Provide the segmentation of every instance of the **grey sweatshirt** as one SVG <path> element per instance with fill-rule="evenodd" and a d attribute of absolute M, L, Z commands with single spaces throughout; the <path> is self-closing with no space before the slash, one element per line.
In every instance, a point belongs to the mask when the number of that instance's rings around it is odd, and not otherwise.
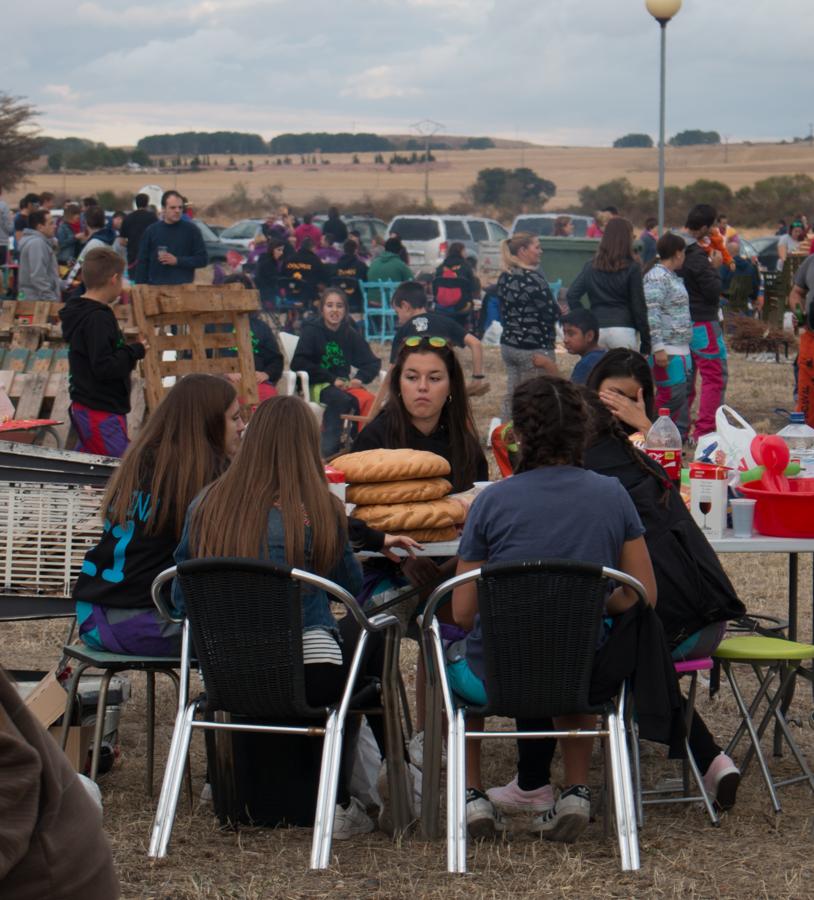
<path fill-rule="evenodd" d="M 21 237 L 19 251 L 19 290 L 25 294 L 25 299 L 34 300 L 59 301 L 61 297 L 61 287 L 56 252 L 53 242 L 39 231 L 26 227 Z"/>

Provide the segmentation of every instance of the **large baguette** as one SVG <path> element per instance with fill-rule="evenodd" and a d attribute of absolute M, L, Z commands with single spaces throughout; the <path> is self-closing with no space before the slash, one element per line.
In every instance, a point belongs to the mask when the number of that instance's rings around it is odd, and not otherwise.
<path fill-rule="evenodd" d="M 367 523 L 370 527 L 390 533 L 394 533 L 409 530 L 433 528 L 445 528 L 463 523 L 466 516 L 466 506 L 457 500 L 445 499 L 414 503 L 386 504 L 354 507 L 353 516 Z"/>
<path fill-rule="evenodd" d="M 440 478 L 416 479 L 402 481 L 382 482 L 374 484 L 352 484 L 347 487 L 346 494 L 347 502 L 356 504 L 367 505 L 412 502 L 433 500 L 442 498 L 452 491 L 452 486 L 446 479 Z"/>
<path fill-rule="evenodd" d="M 399 481 L 421 478 L 432 478 L 448 475 L 451 471 L 449 463 L 442 457 L 431 452 L 405 449 L 377 449 L 341 455 L 331 461 L 331 465 L 345 475 L 346 482 L 351 484 Z"/>

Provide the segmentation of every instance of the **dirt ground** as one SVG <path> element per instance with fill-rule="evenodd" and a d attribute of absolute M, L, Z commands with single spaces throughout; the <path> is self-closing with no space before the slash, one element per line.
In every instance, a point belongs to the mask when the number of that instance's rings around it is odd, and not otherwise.
<path fill-rule="evenodd" d="M 195 207 L 204 207 L 230 193 L 235 183 L 244 182 L 251 196 L 260 196 L 264 188 L 279 184 L 288 203 L 303 204 L 319 194 L 346 204 L 366 194 L 381 196 L 395 191 L 419 200 L 424 197 L 424 170 L 422 166 L 372 166 L 372 153 L 359 154 L 362 164 L 353 166 L 350 154 L 326 154 L 329 165 L 301 165 L 295 154 L 292 166 L 276 165 L 274 157 L 252 156 L 253 172 L 246 169 L 249 157 L 236 157 L 238 171 L 225 171 L 228 157 L 217 157 L 219 169 L 175 174 L 157 170 L 141 172 L 39 173 L 31 176 L 30 188 L 79 197 L 103 190 L 134 191 L 149 183 L 182 191 Z M 557 185 L 557 195 L 548 205 L 552 212 L 577 202 L 579 189 L 625 176 L 637 187 L 653 189 L 657 187 L 657 150 L 529 146 L 521 148 L 474 151 L 434 151 L 437 158 L 430 171 L 430 195 L 441 208 L 461 199 L 461 192 L 475 181 L 478 170 L 490 167 L 528 167 Z M 667 185 L 684 186 L 701 178 L 719 180 L 734 190 L 768 176 L 808 172 L 811 166 L 811 149 L 809 144 L 732 144 L 728 146 L 666 148 Z"/>
<path fill-rule="evenodd" d="M 552 845 L 519 833 L 502 842 L 469 847 L 468 876 L 448 876 L 444 843 L 409 838 L 395 845 L 380 832 L 334 845 L 332 866 L 325 874 L 307 872 L 311 833 L 307 829 L 220 831 L 209 806 L 197 802 L 192 812 L 182 798 L 168 858 L 155 864 L 145 856 L 155 803 L 146 797 L 143 784 L 145 743 L 143 679 L 133 675 L 134 696 L 124 710 L 121 726 L 121 757 L 113 771 L 101 778 L 106 824 L 126 900 L 191 900 L 195 898 L 376 898 L 567 897 L 806 898 L 812 893 L 812 798 L 808 788 L 799 784 L 781 789 L 783 815 L 773 816 L 765 787 L 753 765 L 743 781 L 735 809 L 723 817 L 720 829 L 711 827 L 700 805 L 649 807 L 640 837 L 642 871 L 624 875 L 620 873 L 614 841 L 605 841 L 599 819 L 574 846 Z M 775 432 L 782 422 L 771 410 L 791 403 L 792 372 L 789 362 L 765 363 L 732 358 L 728 400 L 760 430 Z M 749 610 L 784 616 L 787 605 L 786 556 L 724 555 L 723 562 Z M 56 661 L 65 631 L 64 622 L 3 624 L 2 663 L 9 668 L 50 667 Z M 698 705 L 715 734 L 725 744 L 736 724 L 734 704 L 726 685 L 713 701 L 702 685 Z M 814 755 L 814 735 L 809 722 L 814 703 L 809 685 L 800 682 L 791 710 L 794 735 L 810 760 Z M 508 741 L 489 744 L 484 753 L 487 784 L 505 784 L 514 773 L 514 746 Z M 159 682 L 156 792 L 171 732 L 173 705 L 170 687 Z M 487 349 L 493 391 L 475 402 L 476 419 L 481 432 L 498 409 L 502 391 L 498 351 Z M 800 565 L 800 634 L 805 640 L 811 636 L 811 560 L 803 558 Z M 676 771 L 656 746 L 646 744 L 645 777 L 649 784 Z M 196 797 L 202 787 L 204 772 L 202 738 L 193 738 L 192 765 Z M 411 685 L 416 645 L 406 640 L 402 667 Z M 792 772 L 787 753 L 781 760 L 769 760 L 777 772 Z M 564 374 L 570 371 L 571 359 L 563 355 L 559 359 Z M 592 786 L 598 789 L 600 770 L 597 757 Z"/>

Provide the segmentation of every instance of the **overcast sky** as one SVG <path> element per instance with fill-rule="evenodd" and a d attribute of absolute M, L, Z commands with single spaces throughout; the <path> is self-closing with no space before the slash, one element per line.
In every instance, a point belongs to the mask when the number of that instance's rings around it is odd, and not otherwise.
<path fill-rule="evenodd" d="M 147 133 L 222 129 L 258 132 L 268 139 L 279 132 L 315 130 L 407 133 L 411 123 L 427 118 L 438 120 L 449 134 L 491 135 L 557 144 L 602 145 L 629 131 L 658 135 L 658 27 L 639 0 L 258 0 L 22 0 L 4 11 L 3 89 L 26 98 L 40 109 L 43 132 L 58 136 L 77 135 L 114 144 L 130 144 Z M 746 0 L 720 4 L 708 0 L 687 0 L 668 28 L 668 135 L 687 128 L 715 129 L 732 140 L 788 138 L 807 135 L 814 112 L 810 78 L 814 5 L 801 0 Z"/>

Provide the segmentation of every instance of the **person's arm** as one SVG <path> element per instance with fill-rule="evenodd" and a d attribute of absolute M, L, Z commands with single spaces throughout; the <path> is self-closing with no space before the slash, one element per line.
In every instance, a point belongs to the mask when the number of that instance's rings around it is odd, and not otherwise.
<path fill-rule="evenodd" d="M 265 373 L 269 384 L 274 385 L 281 377 L 284 367 L 284 360 L 274 335 L 268 324 L 258 317 L 253 317 L 251 321 L 251 329 L 257 339 L 257 351 L 254 355 L 255 371 Z"/>
<path fill-rule="evenodd" d="M 199 229 L 195 225 L 191 225 L 191 252 L 187 255 L 180 256 L 176 257 L 176 265 L 181 268 L 192 269 L 202 268 L 208 265 L 208 256 L 203 238 Z"/>
<path fill-rule="evenodd" d="M 781 264 L 785 262 L 788 254 L 788 244 L 782 236 L 777 245 L 778 263 L 778 269 L 782 268 Z"/>
<path fill-rule="evenodd" d="M 664 279 L 658 276 L 657 270 L 653 270 L 644 280 L 644 294 L 652 348 L 654 356 L 664 352 L 664 345 L 662 326 L 662 304 L 666 297 L 666 287 Z M 664 365 L 666 361 L 660 361 L 657 357 L 656 361 L 658 365 Z"/>
<path fill-rule="evenodd" d="M 362 570 L 355 556 L 350 541 L 346 541 L 342 556 L 328 577 L 354 595 L 358 595 L 362 588 Z"/>
<path fill-rule="evenodd" d="M 805 310 L 806 294 L 805 290 L 798 285 L 795 284 L 792 288 L 789 298 L 789 306 L 792 311 L 793 312 L 797 313 L 798 310 Z"/>
<path fill-rule="evenodd" d="M 36 299 L 41 296 L 50 296 L 53 291 L 53 275 L 50 255 L 45 248 L 35 247 L 36 252 L 29 252 L 27 258 L 30 264 L 28 277 L 28 281 L 32 286 L 35 295 L 29 299 Z"/>
<path fill-rule="evenodd" d="M 464 346 L 468 348 L 472 357 L 472 371 L 473 377 L 478 377 L 483 375 L 483 350 L 481 341 L 474 335 L 469 333 L 463 338 Z"/>
<path fill-rule="evenodd" d="M 532 357 L 532 364 L 535 368 L 539 368 L 549 375 L 559 376 L 559 370 L 554 360 L 550 359 L 550 357 L 543 353 L 535 353 Z"/>
<path fill-rule="evenodd" d="M 477 582 L 473 581 L 454 589 L 452 596 L 452 610 L 454 622 L 466 631 L 471 631 L 474 625 L 475 617 L 478 612 Z M 457 565 L 455 576 L 461 575 L 479 568 L 485 565 L 485 561 L 467 561 L 459 559 Z"/>
<path fill-rule="evenodd" d="M 641 536 L 624 542 L 619 559 L 619 569 L 639 581 L 644 587 L 649 605 L 655 607 L 657 600 L 657 586 L 649 553 L 644 537 Z M 638 603 L 638 595 L 633 589 L 625 585 L 619 585 L 610 596 L 606 605 L 607 611 L 612 615 L 618 615 Z"/>
<path fill-rule="evenodd" d="M 588 278 L 588 273 L 592 262 L 588 262 L 567 289 L 566 300 L 569 306 L 572 307 L 579 302 L 587 290 Z"/>
<path fill-rule="evenodd" d="M 651 341 L 641 268 L 638 263 L 634 263 L 629 274 L 629 299 L 634 326 L 640 337 L 640 354 L 647 356 L 650 352 Z"/>
<path fill-rule="evenodd" d="M 4 881 L 10 872 L 26 857 L 38 824 L 42 770 L 42 761 L 37 752 L 23 737 L 4 709 L 0 707 L 0 768 L 3 778 L 3 789 L 0 793 L 0 884 Z"/>
<path fill-rule="evenodd" d="M 364 384 L 368 384 L 376 378 L 381 370 L 382 366 L 381 362 L 362 335 L 354 329 L 352 341 L 352 358 L 349 363 L 356 369 L 356 378 Z"/>
<path fill-rule="evenodd" d="M 144 358 L 145 350 L 143 343 L 132 343 L 120 347 L 116 346 L 118 337 L 118 326 L 105 321 L 101 315 L 93 314 L 89 318 L 84 337 L 91 370 L 93 377 L 101 381 L 115 381 L 127 377 L 135 366 L 137 360 Z"/>
<path fill-rule="evenodd" d="M 153 238 L 154 226 L 152 225 L 147 228 L 143 234 L 139 244 L 137 260 L 134 273 L 134 282 L 140 284 L 149 284 L 149 272 L 152 255 L 155 251 Z"/>

